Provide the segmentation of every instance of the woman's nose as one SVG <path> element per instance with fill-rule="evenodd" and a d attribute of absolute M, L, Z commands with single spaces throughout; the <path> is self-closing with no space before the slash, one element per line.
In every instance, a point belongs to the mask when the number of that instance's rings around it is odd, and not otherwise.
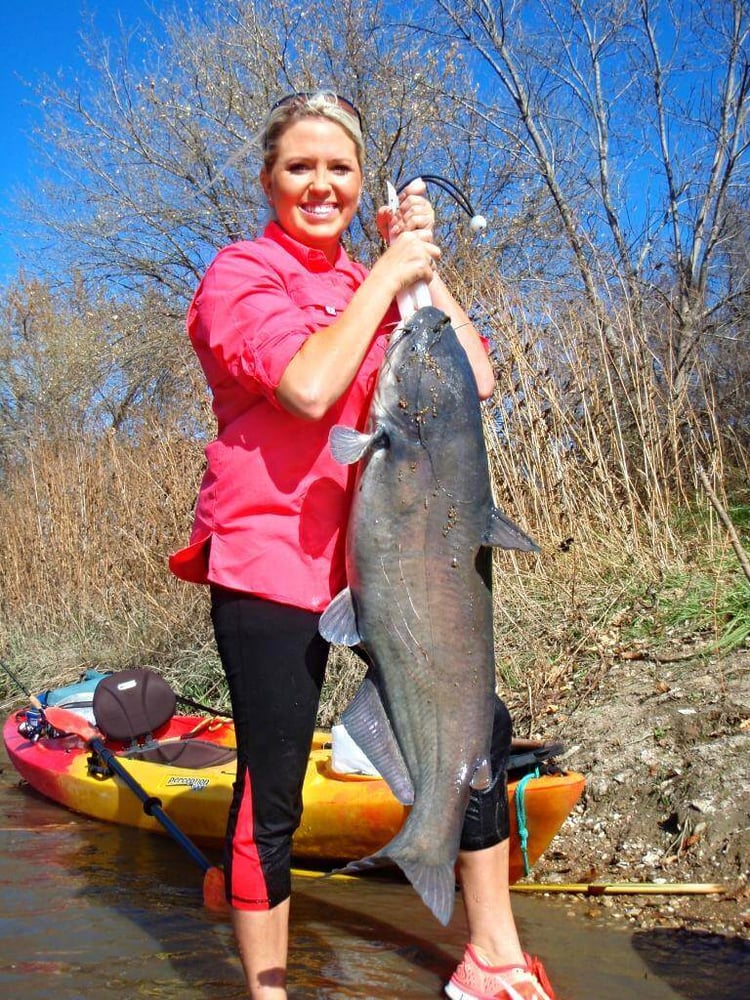
<path fill-rule="evenodd" d="M 330 180 L 328 172 L 325 168 L 320 168 L 314 172 L 313 176 L 310 183 L 310 188 L 316 191 L 326 191 L 330 190 L 331 186 Z"/>

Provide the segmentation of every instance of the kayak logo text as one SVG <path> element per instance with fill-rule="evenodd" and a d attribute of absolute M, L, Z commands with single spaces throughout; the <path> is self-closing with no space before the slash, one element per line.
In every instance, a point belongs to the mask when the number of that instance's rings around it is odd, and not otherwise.
<path fill-rule="evenodd" d="M 199 791 L 209 785 L 211 779 L 186 776 L 170 776 L 167 780 L 166 784 L 170 786 L 188 786 L 195 791 Z"/>

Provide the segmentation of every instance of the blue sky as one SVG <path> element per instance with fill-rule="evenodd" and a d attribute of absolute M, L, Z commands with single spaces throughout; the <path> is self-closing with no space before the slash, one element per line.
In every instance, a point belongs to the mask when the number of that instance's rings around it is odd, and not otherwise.
<path fill-rule="evenodd" d="M 87 28 L 93 15 L 95 26 L 103 35 L 119 37 L 119 19 L 128 28 L 134 28 L 154 18 L 149 9 L 151 0 L 8 0 L 0 4 L 0 120 L 2 131 L 2 155 L 0 159 L 0 286 L 16 272 L 18 264 L 8 232 L 6 213 L 12 209 L 14 189 L 18 184 L 33 185 L 35 152 L 27 137 L 40 117 L 32 105 L 36 99 L 32 87 L 25 86 L 23 81 L 33 84 L 44 76 L 55 76 L 60 72 L 67 81 L 83 73 L 85 66 L 79 53 L 81 31 Z M 153 0 L 153 6 L 159 6 L 159 0 Z"/>

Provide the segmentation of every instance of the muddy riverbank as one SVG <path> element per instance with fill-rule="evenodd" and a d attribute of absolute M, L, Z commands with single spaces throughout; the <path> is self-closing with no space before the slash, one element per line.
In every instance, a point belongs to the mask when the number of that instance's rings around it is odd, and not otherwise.
<path fill-rule="evenodd" d="M 636 658 L 611 662 L 589 688 L 570 689 L 542 708 L 530 728 L 535 736 L 561 738 L 567 747 L 562 764 L 587 774 L 587 786 L 583 799 L 533 873 L 532 882 L 646 882 L 654 884 L 720 883 L 725 891 L 716 895 L 566 896 L 571 909 L 624 924 L 691 930 L 701 933 L 750 937 L 750 888 L 747 881 L 750 862 L 750 652 L 743 651 L 726 658 L 703 661 L 684 649 L 668 663 Z"/>

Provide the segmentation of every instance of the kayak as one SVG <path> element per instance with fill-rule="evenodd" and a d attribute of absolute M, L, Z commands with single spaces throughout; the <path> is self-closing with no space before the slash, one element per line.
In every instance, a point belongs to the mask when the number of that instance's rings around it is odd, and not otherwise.
<path fill-rule="evenodd" d="M 171 824 L 194 843 L 212 847 L 222 846 L 236 769 L 236 742 L 233 722 L 191 702 L 203 715 L 177 713 L 177 696 L 165 679 L 153 670 L 139 669 L 105 674 L 89 669 L 77 684 L 41 693 L 29 706 L 6 719 L 2 737 L 12 765 L 33 789 L 70 810 L 95 819 L 161 833 Z M 294 858 L 316 863 L 353 861 L 376 852 L 396 835 L 409 813 L 341 725 L 329 731 L 319 730 L 314 734 L 303 786 L 303 812 L 293 845 Z M 582 794 L 585 778 L 576 772 L 563 773 L 553 764 L 560 745 L 515 740 L 511 752 L 508 789 L 511 817 L 510 869 L 513 882 L 528 872 L 548 846 Z"/>
<path fill-rule="evenodd" d="M 382 777 L 338 772 L 332 766 L 331 732 L 316 731 L 304 780 L 302 821 L 293 841 L 295 858 L 314 863 L 349 861 L 375 852 L 392 838 L 403 823 L 408 809 L 397 801 Z M 159 800 L 165 812 L 189 838 L 206 847 L 221 847 L 234 777 L 234 723 L 204 716 L 174 714 L 155 736 L 162 751 L 188 747 L 191 738 L 212 744 L 222 762 L 190 766 L 130 757 L 123 743 L 107 740 L 106 745 L 117 753 L 125 767 L 149 795 Z M 95 819 L 164 834 L 158 821 L 145 813 L 140 802 L 117 776 L 97 764 L 90 750 L 77 735 L 52 735 L 31 739 L 18 732 L 27 710 L 9 715 L 3 733 L 6 750 L 16 771 L 33 789 L 70 810 Z M 535 775 L 533 771 L 508 782 L 511 811 L 511 881 L 521 878 L 545 851 L 582 794 L 585 778 L 576 772 Z"/>

